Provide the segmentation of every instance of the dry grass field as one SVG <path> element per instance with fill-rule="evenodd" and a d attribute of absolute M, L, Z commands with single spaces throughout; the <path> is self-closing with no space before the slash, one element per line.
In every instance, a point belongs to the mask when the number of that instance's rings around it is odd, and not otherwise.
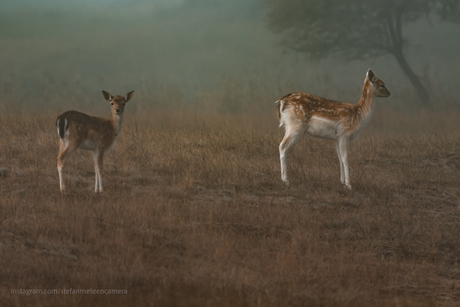
<path fill-rule="evenodd" d="M 122 133 L 113 150 L 104 157 L 103 195 L 94 195 L 94 160 L 89 152 L 79 151 L 69 159 L 64 170 L 68 192 L 60 194 L 56 161 L 59 145 L 54 112 L 0 115 L 0 301 L 2 306 L 453 306 L 460 305 L 460 112 L 403 114 L 378 111 L 361 136 L 350 144 L 350 168 L 352 192 L 345 191 L 340 183 L 340 169 L 333 142 L 303 136 L 287 157 L 291 186 L 285 187 L 280 180 L 278 146 L 284 131 L 278 127 L 275 113 L 251 115 L 226 115 L 179 112 L 152 113 L 152 117 L 133 115 L 127 107 Z M 125 289 L 128 294 L 14 294 L 18 289 L 46 291 L 50 290 Z"/>

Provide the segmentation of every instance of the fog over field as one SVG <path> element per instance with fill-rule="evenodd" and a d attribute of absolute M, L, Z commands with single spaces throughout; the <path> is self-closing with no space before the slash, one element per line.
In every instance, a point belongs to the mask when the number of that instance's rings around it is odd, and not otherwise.
<path fill-rule="evenodd" d="M 0 4 L 0 88 L 2 95 L 0 102 L 4 109 L 27 105 L 55 107 L 67 101 L 72 105 L 78 103 L 87 107 L 99 97 L 101 88 L 119 93 L 134 89 L 145 105 L 161 107 L 169 97 L 160 93 L 177 93 L 176 99 L 187 105 L 199 99 L 197 92 L 221 90 L 225 86 L 227 91 L 236 91 L 248 86 L 247 91 L 264 93 L 263 99 L 268 99 L 266 110 L 271 110 L 271 103 L 286 93 L 299 90 L 339 100 L 358 101 L 363 79 L 368 68 L 372 68 L 394 93 L 389 104 L 402 105 L 416 99 L 411 86 L 392 57 L 387 56 L 361 61 L 344 62 L 336 59 L 327 59 L 319 62 L 307 61 L 304 54 L 293 52 L 278 44 L 280 37 L 271 33 L 267 27 L 266 3 L 260 0 L 230 1 L 211 0 L 103 1 L 33 1 L 29 0 L 7 1 Z M 460 25 L 439 22 L 435 16 L 428 20 L 424 19 L 409 27 L 405 33 L 410 42 L 406 55 L 415 72 L 419 75 L 434 95 L 455 104 L 460 93 Z"/>
<path fill-rule="evenodd" d="M 460 301 L 460 49 L 460 3 L 455 0 L 121 0 L 1 0 L 0 7 L 0 306 L 281 306 L 458 306 Z M 286 94 L 301 91 L 340 101 L 358 102 L 369 67 L 385 84 L 392 96 L 374 99 L 375 109 L 367 126 L 341 157 L 349 165 L 351 190 L 345 189 L 340 178 L 340 164 L 333 142 L 304 135 L 288 150 L 287 169 L 290 186 L 281 181 L 279 146 L 288 125 L 280 128 L 274 102 Z M 105 192 L 94 194 L 96 175 L 92 152 L 77 150 L 66 161 L 61 174 L 67 188 L 61 192 L 57 165 L 59 138 L 56 128 L 56 116 L 70 109 L 108 118 L 110 105 L 101 94 L 102 89 L 119 96 L 135 90 L 123 113 L 123 130 L 118 116 L 116 141 L 104 157 L 101 175 Z M 341 118 L 326 127 L 329 135 L 340 132 L 346 121 L 358 126 L 367 120 L 368 105 L 352 108 L 340 106 L 333 115 Z M 125 294 L 55 293 L 29 293 L 34 290 L 71 290 L 115 290 Z M 67 122 L 69 135 L 86 130 L 75 127 L 76 116 L 67 114 L 59 120 L 61 134 Z M 84 141 L 81 146 L 89 148 L 100 140 L 113 140 L 107 126 L 108 135 Z M 382 82 L 374 79 L 373 92 L 388 96 Z M 336 105 L 324 103 L 316 111 L 331 114 Z M 67 137 L 67 152 L 77 138 Z M 99 123 L 88 128 L 89 134 L 102 127 Z M 355 60 L 345 61 L 339 55 L 354 55 Z M 442 11 L 442 4 L 451 5 L 455 10 Z M 309 40 L 295 40 L 306 33 Z M 364 96 L 370 93 L 367 80 Z M 356 60 L 363 53 L 368 59 Z"/>

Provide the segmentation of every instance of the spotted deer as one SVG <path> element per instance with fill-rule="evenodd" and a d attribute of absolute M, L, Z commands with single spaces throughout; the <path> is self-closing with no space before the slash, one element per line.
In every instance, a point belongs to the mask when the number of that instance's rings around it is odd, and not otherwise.
<path fill-rule="evenodd" d="M 104 98 L 111 103 L 111 111 L 109 120 L 97 117 L 93 117 L 77 111 L 68 111 L 58 116 L 56 123 L 57 128 L 60 139 L 60 151 L 57 160 L 57 165 L 59 176 L 60 190 L 65 191 L 63 175 L 63 167 L 66 159 L 74 152 L 78 149 L 93 151 L 95 165 L 95 193 L 103 191 L 102 184 L 103 158 L 104 154 L 112 145 L 121 131 L 122 125 L 122 118 L 125 105 L 133 96 L 133 91 L 127 93 L 124 97 L 119 95 L 113 96 L 106 91 L 102 91 Z"/>
<path fill-rule="evenodd" d="M 309 135 L 320 138 L 335 140 L 336 144 L 336 150 L 340 161 L 341 177 L 341 181 L 347 189 L 351 189 L 348 164 L 348 150 L 349 142 L 357 137 L 360 132 L 370 119 L 374 108 L 374 97 L 389 97 L 390 93 L 383 81 L 376 77 L 374 73 L 369 69 L 365 78 L 361 97 L 357 104 L 353 105 L 348 103 L 343 103 L 300 92 L 289 94 L 283 97 L 276 102 L 277 106 L 277 113 L 280 126 L 285 126 L 285 135 L 279 146 L 281 167 L 281 178 L 284 183 L 289 184 L 286 169 L 286 155 L 288 150 L 295 142 L 302 133 L 306 131 Z"/>

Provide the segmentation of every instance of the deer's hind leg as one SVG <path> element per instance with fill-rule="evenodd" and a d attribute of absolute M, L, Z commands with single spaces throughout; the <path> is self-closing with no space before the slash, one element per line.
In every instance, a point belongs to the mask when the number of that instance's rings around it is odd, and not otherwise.
<path fill-rule="evenodd" d="M 72 153 L 78 149 L 78 145 L 68 142 L 68 140 L 60 140 L 60 151 L 57 160 L 57 165 L 59 176 L 60 190 L 63 191 L 65 190 L 65 187 L 63 175 L 63 168 L 65 161 Z"/>
<path fill-rule="evenodd" d="M 293 125 L 289 125 L 288 123 L 284 123 L 286 130 L 285 135 L 279 146 L 280 157 L 281 169 L 281 177 L 282 181 L 289 185 L 289 181 L 287 176 L 286 163 L 287 153 L 290 147 L 295 143 L 299 136 L 303 133 L 304 130 L 301 124 Z"/>

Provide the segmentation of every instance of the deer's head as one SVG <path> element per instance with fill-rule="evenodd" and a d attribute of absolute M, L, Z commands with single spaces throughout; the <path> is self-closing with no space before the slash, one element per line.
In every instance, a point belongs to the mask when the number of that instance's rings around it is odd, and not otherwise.
<path fill-rule="evenodd" d="M 375 96 L 380 97 L 384 97 L 382 98 L 388 97 L 391 95 L 390 91 L 386 88 L 385 84 L 383 81 L 376 77 L 372 70 L 369 69 L 365 77 L 369 80 Z"/>
<path fill-rule="evenodd" d="M 115 115 L 121 116 L 123 114 L 125 105 L 125 104 L 132 98 L 134 90 L 128 93 L 124 96 L 118 96 L 120 95 L 113 96 L 109 93 L 103 90 L 102 92 L 105 99 L 111 103 L 111 112 Z"/>

